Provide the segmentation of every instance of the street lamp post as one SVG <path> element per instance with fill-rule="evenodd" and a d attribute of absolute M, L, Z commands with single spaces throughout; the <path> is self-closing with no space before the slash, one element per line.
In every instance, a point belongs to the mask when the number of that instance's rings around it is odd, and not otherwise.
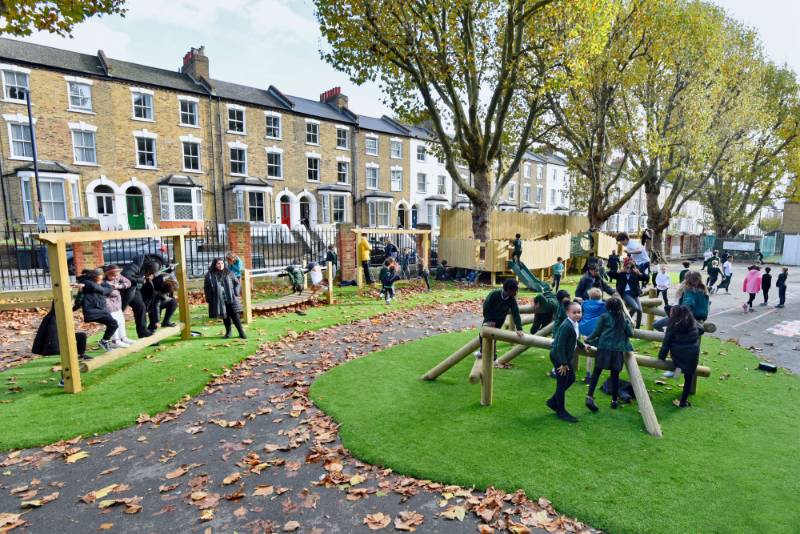
<path fill-rule="evenodd" d="M 31 104 L 31 93 L 30 88 L 26 88 L 25 92 L 28 118 L 29 130 L 32 146 L 32 151 L 34 171 L 35 184 L 37 199 L 36 205 L 38 214 L 37 219 L 37 227 L 40 232 L 47 232 L 46 219 L 42 207 L 41 192 L 39 179 L 38 156 L 37 146 Z"/>

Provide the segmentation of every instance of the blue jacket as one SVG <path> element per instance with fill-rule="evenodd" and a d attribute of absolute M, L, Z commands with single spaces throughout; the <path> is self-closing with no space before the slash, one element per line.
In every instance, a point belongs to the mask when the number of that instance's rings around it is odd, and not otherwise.
<path fill-rule="evenodd" d="M 605 303 L 601 300 L 590 300 L 592 299 L 583 301 L 582 306 L 583 314 L 579 326 L 580 333 L 584 336 L 588 336 L 593 333 L 599 318 L 605 311 Z"/>

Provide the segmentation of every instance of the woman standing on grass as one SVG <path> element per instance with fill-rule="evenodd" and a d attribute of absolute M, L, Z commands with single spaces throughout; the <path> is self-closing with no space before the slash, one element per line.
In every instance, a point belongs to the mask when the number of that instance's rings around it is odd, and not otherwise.
<path fill-rule="evenodd" d="M 680 399 L 673 402 L 677 407 L 684 408 L 691 406 L 688 400 L 694 375 L 699 362 L 700 344 L 703 328 L 697 321 L 688 307 L 681 305 L 671 307 L 669 321 L 658 359 L 665 360 L 669 352 L 676 368 L 683 372 L 685 381 Z"/>
<path fill-rule="evenodd" d="M 240 284 L 238 279 L 232 272 L 227 269 L 225 262 L 222 258 L 215 258 L 212 262 L 204 281 L 204 290 L 206 302 L 208 303 L 209 317 L 213 319 L 222 318 L 226 331 L 224 337 L 231 338 L 231 325 L 236 327 L 240 338 L 247 339 L 242 326 L 239 315 L 243 310 L 240 293 Z"/>
<path fill-rule="evenodd" d="M 586 399 L 586 406 L 593 412 L 598 411 L 594 398 L 594 392 L 603 370 L 609 370 L 611 375 L 612 397 L 611 408 L 616 409 L 618 405 L 619 385 L 619 375 L 623 366 L 623 353 L 634 350 L 629 340 L 633 333 L 633 329 L 629 320 L 624 316 L 622 300 L 616 297 L 610 297 L 605 304 L 606 312 L 601 315 L 592 334 L 586 339 L 586 343 L 597 347 L 595 366 L 592 374 Z"/>

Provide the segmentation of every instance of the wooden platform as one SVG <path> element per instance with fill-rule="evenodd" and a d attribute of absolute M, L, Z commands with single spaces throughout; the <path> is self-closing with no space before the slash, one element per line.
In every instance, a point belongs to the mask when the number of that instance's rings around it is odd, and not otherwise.
<path fill-rule="evenodd" d="M 266 302 L 252 305 L 252 311 L 264 311 L 275 310 L 292 306 L 304 303 L 311 301 L 314 296 L 321 293 L 321 290 L 316 290 L 306 289 L 300 293 L 296 293 L 275 299 L 270 300 Z"/>
<path fill-rule="evenodd" d="M 133 344 L 126 348 L 119 348 L 95 357 L 91 361 L 80 362 L 80 372 L 88 372 L 131 354 L 135 353 L 167 338 L 173 336 L 180 335 L 183 328 L 183 324 L 179 323 L 175 326 L 156 329 L 154 335 L 136 340 Z"/>

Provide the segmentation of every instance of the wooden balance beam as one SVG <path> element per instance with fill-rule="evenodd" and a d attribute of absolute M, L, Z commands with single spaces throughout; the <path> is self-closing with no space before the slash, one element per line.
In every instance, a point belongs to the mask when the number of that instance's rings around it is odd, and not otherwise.
<path fill-rule="evenodd" d="M 625 363 L 636 397 L 638 406 L 648 433 L 656 437 L 662 437 L 662 432 L 656 416 L 639 368 L 637 358 L 633 353 L 625 352 Z M 496 341 L 502 341 L 534 347 L 549 349 L 553 341 L 552 339 L 539 336 L 526 334 L 519 336 L 515 333 L 491 327 L 481 327 L 481 336 L 484 340 L 484 353 L 490 354 Z M 493 375 L 493 363 L 490 358 L 484 358 L 481 401 L 481 405 L 491 405 L 491 399 Z M 594 357 L 594 352 L 590 350 L 585 351 L 581 350 L 582 355 Z"/>
<path fill-rule="evenodd" d="M 320 293 L 320 290 L 305 289 L 300 293 L 296 293 L 275 299 L 270 300 L 266 302 L 258 304 L 252 304 L 252 311 L 264 311 L 280 309 L 308 302 L 316 295 Z"/>
<path fill-rule="evenodd" d="M 169 337 L 180 334 L 183 328 L 183 324 L 179 322 L 176 326 L 159 328 L 150 337 L 141 338 L 137 340 L 127 348 L 119 348 L 95 357 L 91 360 L 79 363 L 81 372 L 89 372 L 113 362 L 157 343 Z"/>

